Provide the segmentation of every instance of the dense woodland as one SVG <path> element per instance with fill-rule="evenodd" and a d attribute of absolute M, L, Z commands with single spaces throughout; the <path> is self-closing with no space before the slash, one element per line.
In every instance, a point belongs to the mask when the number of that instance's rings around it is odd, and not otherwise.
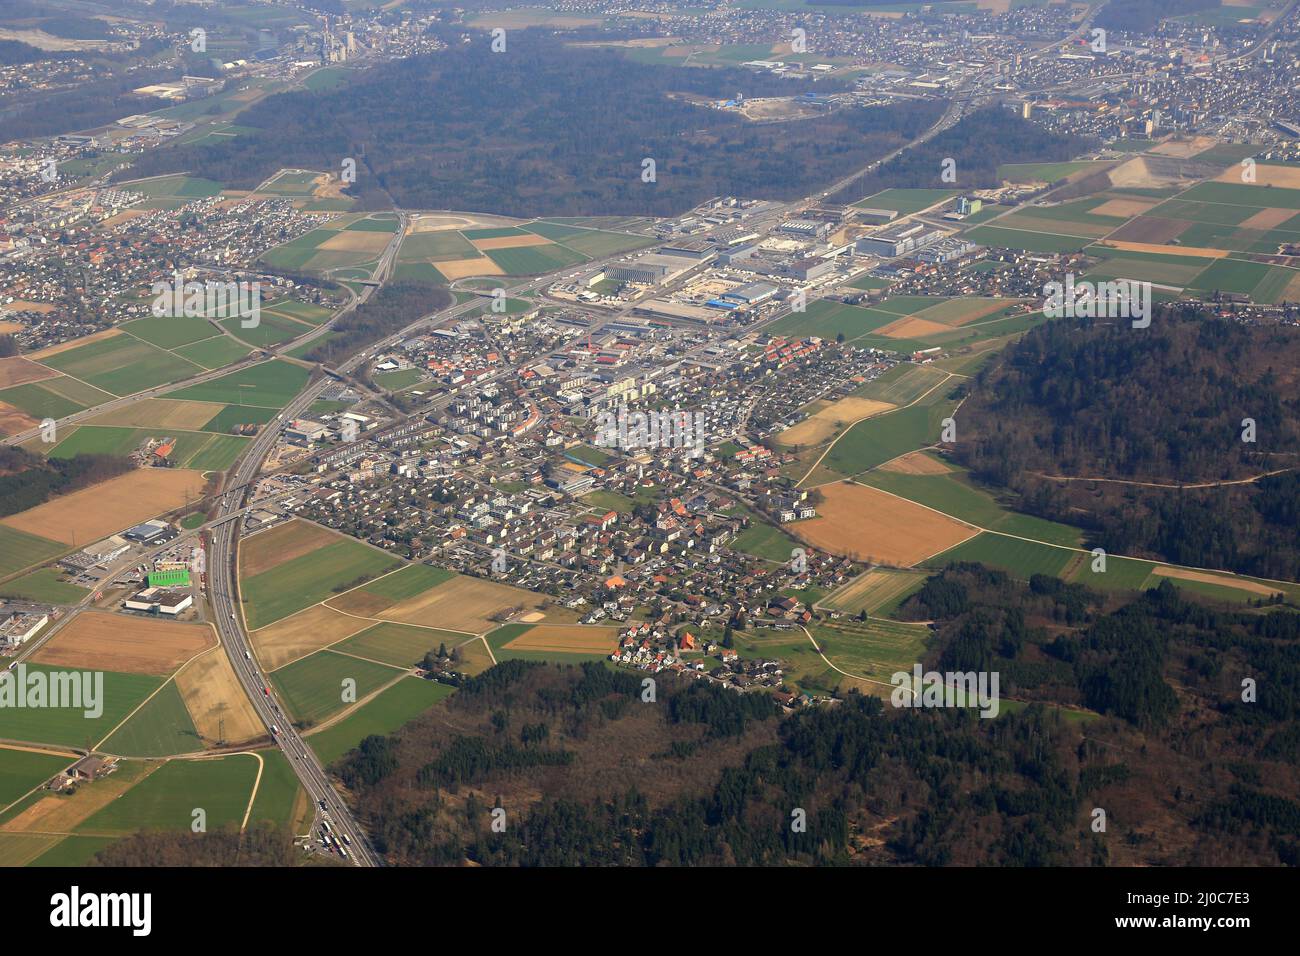
<path fill-rule="evenodd" d="M 54 497 L 96 484 L 131 470 L 134 466 L 129 458 L 99 454 L 81 454 L 65 459 L 56 458 L 46 459 L 15 446 L 0 446 L 0 517 L 11 515 L 36 506 Z"/>
<path fill-rule="evenodd" d="M 294 835 L 288 830 L 265 822 L 251 825 L 242 835 L 234 825 L 207 833 L 193 833 L 186 831 L 143 831 L 117 841 L 95 855 L 89 865 L 103 867 L 206 867 L 261 866 L 279 867 L 300 865 L 303 859 L 301 851 L 294 845 Z"/>
<path fill-rule="evenodd" d="M 1218 8 L 1222 5 L 1221 0 L 1109 0 L 1095 17 L 1094 25 L 1105 29 L 1135 32 L 1153 32 L 1161 20 L 1171 16 L 1181 16 Z"/>
<path fill-rule="evenodd" d="M 452 295 L 445 287 L 414 280 L 400 280 L 387 283 L 366 302 L 337 321 L 329 334 L 318 340 L 318 344 L 304 355 L 310 361 L 332 365 L 354 354 L 370 344 L 395 332 L 425 315 L 447 307 L 452 301 Z"/>
<path fill-rule="evenodd" d="M 1300 805 L 1293 799 L 1300 777 L 1300 617 L 1287 611 L 1221 612 L 1184 600 L 1169 583 L 1122 606 L 1075 585 L 1040 577 L 1028 586 L 974 564 L 937 575 L 907 606 L 909 614 L 939 621 L 925 664 L 942 669 L 994 669 L 1002 675 L 1003 713 L 988 721 L 961 710 L 897 710 L 881 699 L 851 693 L 839 703 L 781 716 L 766 695 L 743 695 L 661 674 L 655 703 L 643 702 L 642 675 L 590 664 L 577 668 L 510 660 L 471 680 L 446 704 L 388 737 L 372 736 L 336 765 L 380 851 L 393 863 L 439 865 L 779 865 L 791 863 L 965 865 L 1207 864 L 1229 860 L 1274 864 L 1300 861 Z M 1241 678 L 1254 676 L 1262 690 L 1257 704 L 1241 702 Z M 1090 832 L 1092 808 L 1108 811 L 1107 834 Z M 1057 705 L 1090 707 L 1102 714 L 1079 722 Z M 806 811 L 806 833 L 790 827 L 795 809 Z M 506 811 L 504 833 L 490 826 L 497 806 Z"/>
<path fill-rule="evenodd" d="M 1179 307 L 1159 310 L 1148 329 L 1133 329 L 1127 320 L 1063 319 L 1043 325 L 1006 350 L 977 376 L 958 414 L 959 440 L 954 454 L 980 481 L 1015 492 L 1020 509 L 1084 527 L 1094 545 L 1113 553 L 1152 557 L 1198 567 L 1216 567 L 1283 580 L 1300 580 L 1300 436 L 1300 329 L 1288 326 L 1248 326 Z M 1255 442 L 1243 441 L 1243 419 L 1255 420 Z M 1118 479 L 1147 485 L 1094 481 L 1060 481 L 1061 477 Z"/>
<path fill-rule="evenodd" d="M 936 120 L 943 107 L 935 102 L 835 111 L 814 119 L 762 124 L 688 102 L 687 97 L 768 96 L 834 92 L 833 83 L 787 80 L 738 69 L 684 70 L 634 63 L 614 51 L 572 48 L 529 32 L 511 32 L 507 54 L 492 54 L 487 43 L 454 44 L 449 51 L 378 66 L 339 90 L 274 95 L 240 114 L 240 124 L 260 130 L 215 147 L 160 149 L 140 159 L 131 177 L 185 169 L 233 186 L 251 186 L 281 166 L 336 170 L 345 156 L 358 160 L 355 191 L 369 207 L 485 209 L 510 215 L 637 214 L 673 215 L 719 193 L 785 200 L 807 194 L 913 138 Z M 657 182 L 642 182 L 642 160 L 654 158 Z"/>
<path fill-rule="evenodd" d="M 854 181 L 834 197 L 841 201 L 854 201 L 887 188 L 943 188 L 966 189 L 994 187 L 1002 184 L 996 170 L 1004 163 L 1056 162 L 1069 160 L 1090 148 L 1094 142 L 1083 136 L 1066 136 L 1045 129 L 1000 106 L 990 106 L 973 113 L 926 142 L 904 152 L 868 175 Z M 946 182 L 941 178 L 944 160 L 949 158 L 955 161 L 956 182 Z"/>

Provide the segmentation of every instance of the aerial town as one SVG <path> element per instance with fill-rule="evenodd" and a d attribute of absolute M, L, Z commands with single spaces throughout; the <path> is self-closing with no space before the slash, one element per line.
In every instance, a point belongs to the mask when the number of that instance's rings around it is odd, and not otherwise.
<path fill-rule="evenodd" d="M 1300 430 L 1300 2 L 1280 0 L 1051 0 L 836 4 L 564 0 L 533 6 L 235 0 L 48 3 L 0 14 L 0 245 L 0 779 L 0 863 L 28 866 L 1295 866 L 1296 702 L 1246 700 L 1241 680 L 1294 688 L 1300 644 L 1295 462 Z M 763 830 L 805 813 L 817 839 Z M 1114 833 L 1076 822 L 1111 806 Z M 75 703 L 40 700 L 86 677 Z"/>

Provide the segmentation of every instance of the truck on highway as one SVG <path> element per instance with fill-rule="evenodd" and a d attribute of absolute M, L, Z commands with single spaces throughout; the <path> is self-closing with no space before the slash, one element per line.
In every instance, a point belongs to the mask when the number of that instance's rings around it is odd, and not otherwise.
<path fill-rule="evenodd" d="M 232 621 L 235 620 L 235 615 L 233 611 L 230 613 L 230 617 Z"/>
<path fill-rule="evenodd" d="M 250 652 L 246 649 L 245 654 L 246 660 L 251 660 L 251 656 Z"/>
<path fill-rule="evenodd" d="M 277 725 L 271 725 L 270 729 L 273 736 L 277 736 L 279 732 Z"/>

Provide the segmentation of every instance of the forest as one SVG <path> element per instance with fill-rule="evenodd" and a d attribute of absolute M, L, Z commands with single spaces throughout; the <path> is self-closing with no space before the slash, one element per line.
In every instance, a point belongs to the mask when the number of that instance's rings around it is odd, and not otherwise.
<path fill-rule="evenodd" d="M 577 667 L 509 660 L 472 679 L 445 705 L 388 736 L 371 736 L 332 768 L 349 789 L 378 850 L 392 863 L 427 865 L 873 865 L 1190 865 L 1245 858 L 1272 865 L 1300 860 L 1300 802 L 1300 616 L 1286 611 L 1222 611 L 1186 599 L 1169 583 L 1125 602 L 1043 576 L 1026 585 L 978 565 L 954 565 L 930 580 L 904 607 L 905 614 L 937 621 L 926 667 L 998 670 L 1004 696 L 1017 702 L 989 721 L 961 709 L 897 710 L 881 699 L 848 691 L 836 705 L 805 708 L 783 717 L 766 694 L 736 694 L 703 683 L 660 674 L 654 703 L 645 702 L 642 676 L 592 663 Z M 1097 834 L 1088 826 L 1093 808 L 1107 809 L 1109 831 Z M 1242 701 L 1242 677 L 1259 682 L 1259 702 Z"/>
<path fill-rule="evenodd" d="M 1110 30 L 1137 32 L 1152 32 L 1164 18 L 1175 16 L 1181 16 L 1218 8 L 1222 5 L 1221 0 L 1110 0 L 1099 12 L 1094 22 L 1095 26 Z"/>
<path fill-rule="evenodd" d="M 336 170 L 345 157 L 358 160 L 358 181 L 352 191 L 371 207 L 482 209 L 517 216 L 600 214 L 675 215 L 719 193 L 785 200 L 805 195 L 913 138 L 939 118 L 940 103 L 832 110 L 813 119 L 755 125 L 736 114 L 689 103 L 685 97 L 773 96 L 836 92 L 833 83 L 782 79 L 739 69 L 684 70 L 633 63 L 614 51 L 571 47 L 529 31 L 511 34 L 506 55 L 492 54 L 487 43 L 453 44 L 450 50 L 375 67 L 340 90 L 291 92 L 270 97 L 240 114 L 240 124 L 259 131 L 217 146 L 168 148 L 143 156 L 130 173 L 131 178 L 186 169 L 232 186 L 251 186 L 281 166 Z M 655 160 L 654 182 L 643 182 L 643 158 Z"/>
<path fill-rule="evenodd" d="M 934 188 L 975 189 L 1002 185 L 996 170 L 1004 163 L 1064 162 L 1090 149 L 1094 141 L 1082 136 L 1066 136 L 1043 128 L 1000 106 L 990 106 L 974 112 L 929 140 L 901 154 L 871 173 L 852 182 L 833 197 L 839 201 L 854 201 L 888 188 Z M 949 158 L 955 161 L 956 182 L 946 183 L 941 177 L 944 161 Z"/>
<path fill-rule="evenodd" d="M 325 336 L 304 356 L 307 360 L 331 366 L 354 354 L 370 344 L 395 332 L 425 315 L 442 309 L 451 304 L 452 295 L 444 286 L 412 280 L 400 280 L 386 283 L 372 298 L 338 320 L 329 335 Z"/>
<path fill-rule="evenodd" d="M 1015 494 L 1018 509 L 1084 527 L 1091 544 L 1112 553 L 1154 558 L 1197 567 L 1213 567 L 1282 580 L 1300 580 L 1300 331 L 1294 326 L 1252 325 L 1211 317 L 1194 307 L 1173 306 L 1158 310 L 1148 330 L 1104 320 L 1068 319 L 1046 323 L 1009 348 L 976 376 L 961 407 L 955 456 L 980 481 Z"/>
<path fill-rule="evenodd" d="M 54 497 L 96 484 L 131 470 L 134 466 L 129 458 L 99 454 L 81 454 L 65 459 L 56 458 L 46 459 L 15 446 L 0 446 L 0 517 L 11 515 L 36 506 Z"/>

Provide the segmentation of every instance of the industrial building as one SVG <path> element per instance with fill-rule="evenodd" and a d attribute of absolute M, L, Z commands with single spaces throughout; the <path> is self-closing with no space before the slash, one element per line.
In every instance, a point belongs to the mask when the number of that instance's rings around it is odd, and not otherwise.
<path fill-rule="evenodd" d="M 158 587 L 148 587 L 124 601 L 123 607 L 129 610 L 173 616 L 177 615 L 193 604 L 193 595 L 189 591 L 169 589 Z"/>
<path fill-rule="evenodd" d="M 896 257 L 909 253 L 941 238 L 945 235 L 942 231 L 918 222 L 908 222 L 893 226 L 857 240 L 856 248 L 859 253 L 885 257 Z"/>

